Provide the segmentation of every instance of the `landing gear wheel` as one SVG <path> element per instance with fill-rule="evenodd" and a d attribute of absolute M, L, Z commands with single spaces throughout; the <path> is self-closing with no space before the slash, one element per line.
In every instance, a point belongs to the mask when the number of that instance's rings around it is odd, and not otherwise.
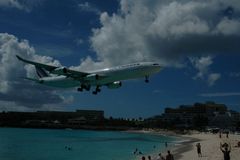
<path fill-rule="evenodd" d="M 83 90 L 83 88 L 77 88 L 77 91 L 82 92 Z"/>
<path fill-rule="evenodd" d="M 145 83 L 149 83 L 149 76 L 145 76 Z"/>
<path fill-rule="evenodd" d="M 102 90 L 98 88 L 97 87 L 96 91 L 99 92 Z"/>
<path fill-rule="evenodd" d="M 97 86 L 95 91 L 91 92 L 95 95 L 99 92 L 101 91 L 100 86 Z"/>

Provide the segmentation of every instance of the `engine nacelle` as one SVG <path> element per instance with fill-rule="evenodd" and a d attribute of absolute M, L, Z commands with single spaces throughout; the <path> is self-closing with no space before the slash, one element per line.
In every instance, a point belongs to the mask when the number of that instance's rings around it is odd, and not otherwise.
<path fill-rule="evenodd" d="M 116 89 L 122 86 L 122 83 L 120 81 L 116 81 L 116 82 L 111 83 L 106 86 L 110 89 Z"/>
<path fill-rule="evenodd" d="M 57 68 L 52 71 L 51 72 L 51 73 L 60 75 L 67 74 L 68 70 L 67 72 L 67 68 L 63 67 L 58 67 L 60 68 Z"/>
<path fill-rule="evenodd" d="M 100 79 L 98 78 L 100 77 L 96 74 L 91 74 L 87 75 L 85 78 L 84 76 L 84 80 L 88 81 L 92 81 Z"/>

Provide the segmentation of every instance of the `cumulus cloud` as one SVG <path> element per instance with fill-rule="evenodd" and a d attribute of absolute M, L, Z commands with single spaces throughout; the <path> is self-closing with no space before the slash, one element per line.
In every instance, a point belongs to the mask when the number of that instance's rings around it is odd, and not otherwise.
<path fill-rule="evenodd" d="M 15 55 L 19 55 L 26 58 L 43 63 L 45 63 L 59 66 L 61 65 L 58 61 L 54 60 L 50 57 L 36 55 L 34 48 L 30 46 L 27 40 L 18 40 L 18 38 L 12 35 L 5 33 L 0 33 L 0 78 L 1 76 L 0 83 L 0 101 L 11 105 L 15 104 L 15 107 L 22 106 L 28 108 L 40 108 L 47 105 L 60 105 L 72 101 L 72 97 L 64 97 L 58 94 L 57 91 L 47 87 L 38 85 L 25 80 L 20 77 L 35 77 L 36 75 L 34 67 L 30 65 L 24 65 L 22 62 L 18 61 Z"/>
<path fill-rule="evenodd" d="M 87 67 L 93 69 L 99 67 L 111 66 L 116 65 L 140 61 L 157 61 L 164 66 L 182 66 L 188 57 L 207 57 L 208 55 L 229 54 L 239 53 L 240 29 L 240 2 L 237 0 L 217 0 L 203 1 L 199 0 L 195 1 L 191 0 L 161 0 L 163 1 L 147 0 L 136 1 L 132 0 L 121 0 L 119 11 L 110 15 L 106 12 L 101 13 L 99 18 L 102 27 L 93 29 L 93 34 L 90 38 L 92 49 L 96 52 L 97 58 L 95 59 L 88 57 L 82 61 L 82 67 Z M 212 82 L 220 77 L 216 74 L 204 79 Z M 196 68 L 200 71 L 197 77 L 201 78 L 207 68 Z M 209 66 L 211 64 L 204 64 Z"/>
<path fill-rule="evenodd" d="M 221 75 L 220 73 L 213 73 L 210 71 L 210 67 L 213 63 L 213 57 L 209 56 L 203 56 L 201 57 L 195 57 L 189 58 L 190 61 L 194 67 L 197 71 L 197 74 L 192 78 L 195 79 L 195 80 L 198 79 L 206 80 L 209 86 L 213 86 L 218 79 L 220 79 Z"/>
<path fill-rule="evenodd" d="M 208 75 L 208 82 L 209 86 L 213 86 L 218 79 L 220 79 L 221 75 L 222 74 L 216 73 L 212 73 Z"/>
<path fill-rule="evenodd" d="M 198 71 L 197 75 L 193 78 L 195 79 L 199 78 L 203 79 L 206 74 L 208 74 L 209 70 L 209 66 L 213 63 L 212 58 L 211 56 L 208 56 L 204 57 L 199 57 L 201 58 L 196 57 L 190 58 L 190 60 L 191 62 Z"/>
<path fill-rule="evenodd" d="M 222 33 L 222 34 L 231 36 L 232 35 L 240 35 L 239 29 L 240 27 L 240 21 L 238 21 L 226 18 L 223 18 L 216 27 L 216 32 L 218 33 Z"/>

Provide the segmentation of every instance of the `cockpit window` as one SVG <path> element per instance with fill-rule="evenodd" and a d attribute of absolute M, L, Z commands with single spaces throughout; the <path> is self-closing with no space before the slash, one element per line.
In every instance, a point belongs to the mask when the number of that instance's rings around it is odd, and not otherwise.
<path fill-rule="evenodd" d="M 158 63 L 154 63 L 153 66 L 158 66 L 159 64 Z"/>

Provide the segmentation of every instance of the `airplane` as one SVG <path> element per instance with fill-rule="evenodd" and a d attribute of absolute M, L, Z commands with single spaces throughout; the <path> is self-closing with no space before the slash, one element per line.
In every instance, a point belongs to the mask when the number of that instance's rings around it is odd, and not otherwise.
<path fill-rule="evenodd" d="M 158 63 L 152 62 L 142 62 L 124 65 L 88 72 L 84 72 L 71 69 L 64 67 L 59 67 L 45 64 L 28 60 L 16 55 L 17 59 L 24 62 L 35 66 L 36 72 L 38 76 L 38 79 L 26 77 L 25 79 L 31 80 L 41 84 L 48 85 L 48 86 L 64 88 L 78 87 L 77 90 L 80 91 L 85 91 L 83 90 L 89 91 L 92 86 L 96 87 L 92 93 L 95 95 L 101 91 L 101 86 L 106 86 L 110 89 L 114 89 L 118 88 L 122 86 L 122 82 L 120 81 L 131 79 L 135 79 L 145 77 L 145 82 L 148 83 L 149 81 L 149 76 L 156 73 L 160 71 L 162 67 Z"/>

